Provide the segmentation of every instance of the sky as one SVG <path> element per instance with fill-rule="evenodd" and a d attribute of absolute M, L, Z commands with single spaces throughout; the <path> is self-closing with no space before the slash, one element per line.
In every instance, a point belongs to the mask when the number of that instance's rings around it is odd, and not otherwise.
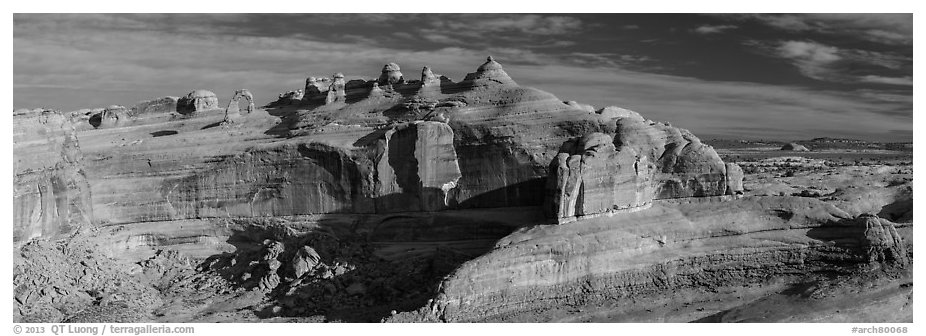
<path fill-rule="evenodd" d="M 615 105 L 633 110 L 647 118 L 689 129 L 703 139 L 726 138 L 795 140 L 827 136 L 882 141 L 913 141 L 913 14 L 211 14 L 13 14 L 13 109 L 45 107 L 68 111 L 116 104 L 130 106 L 140 101 L 165 96 L 181 96 L 196 89 L 209 89 L 227 103 L 236 89 L 248 88 L 260 104 L 270 103 L 281 92 L 303 88 L 306 76 L 324 77 L 340 71 L 348 78 L 376 78 L 385 63 L 397 62 L 407 78 L 417 78 L 423 65 L 458 82 L 492 55 L 519 84 L 550 92 L 565 101 L 572 100 L 600 107 Z"/>

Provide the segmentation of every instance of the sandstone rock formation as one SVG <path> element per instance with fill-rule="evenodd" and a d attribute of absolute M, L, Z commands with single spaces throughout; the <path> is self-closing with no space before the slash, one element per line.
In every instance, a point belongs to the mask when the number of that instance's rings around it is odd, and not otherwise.
<path fill-rule="evenodd" d="M 422 312 L 433 321 L 461 322 L 470 321 L 503 321 L 510 317 L 565 305 L 591 306 L 616 300 L 622 305 L 651 296 L 662 297 L 666 292 L 681 291 L 691 288 L 716 288 L 733 284 L 741 286 L 793 272 L 810 272 L 831 267 L 829 263 L 849 266 L 854 262 L 867 262 L 866 257 L 853 260 L 852 253 L 858 246 L 834 249 L 830 243 L 813 237 L 853 236 L 876 252 L 872 256 L 897 257 L 897 242 L 888 227 L 878 224 L 854 226 L 862 236 L 846 232 L 844 227 L 833 227 L 832 223 L 849 220 L 848 214 L 833 206 L 814 199 L 780 197 L 776 198 L 747 198 L 724 202 L 699 202 L 676 204 L 672 201 L 656 201 L 652 208 L 620 216 L 595 218 L 568 225 L 538 226 L 516 232 L 500 240 L 491 252 L 465 263 L 441 283 L 439 296 Z M 650 305 L 644 303 L 642 309 L 657 309 L 664 301 Z M 804 234 L 809 227 L 813 232 L 812 237 Z M 726 234 L 715 234 L 711 230 L 722 230 Z M 791 237 L 786 240 L 778 240 L 770 237 Z"/>
<path fill-rule="evenodd" d="M 643 122 L 644 118 L 636 112 L 626 109 L 614 106 L 610 106 L 594 111 L 599 114 L 606 119 L 615 119 L 628 118 L 636 121 Z"/>
<path fill-rule="evenodd" d="M 249 91 L 245 89 L 236 90 L 226 109 L 224 123 L 233 123 L 241 117 L 239 109 L 239 99 L 245 99 L 249 105 L 246 108 L 246 113 L 250 113 L 253 112 L 254 108 L 253 96 Z"/>
<path fill-rule="evenodd" d="M 594 106 L 586 104 L 579 103 L 575 101 L 568 101 L 564 103 L 568 105 L 571 107 L 588 112 L 589 113 L 595 113 L 596 110 L 595 110 Z"/>
<path fill-rule="evenodd" d="M 184 114 L 190 114 L 196 112 L 210 110 L 219 108 L 217 96 L 213 92 L 206 90 L 196 90 L 189 93 L 185 96 L 179 99 L 177 103 L 177 112 Z"/>
<path fill-rule="evenodd" d="M 475 86 L 481 86 L 497 84 L 503 84 L 512 85 L 516 84 L 512 78 L 504 71 L 502 65 L 494 60 L 492 56 L 489 56 L 484 64 L 477 68 L 476 72 L 467 74 L 463 82 L 468 82 Z"/>
<path fill-rule="evenodd" d="M 303 100 L 307 102 L 315 100 L 323 100 L 327 97 L 327 93 L 331 84 L 331 78 L 325 78 L 307 77 L 304 91 Z"/>
<path fill-rule="evenodd" d="M 395 63 L 390 63 L 383 66 L 382 72 L 377 81 L 378 84 L 382 86 L 389 85 L 400 84 L 404 83 L 404 79 L 400 69 L 399 65 Z"/>
<path fill-rule="evenodd" d="M 332 78 L 332 82 L 328 89 L 327 94 L 325 101 L 326 104 L 331 104 L 337 102 L 343 102 L 346 96 L 344 75 L 340 73 L 336 73 Z"/>
<path fill-rule="evenodd" d="M 129 111 L 129 115 L 133 117 L 137 117 L 149 114 L 164 114 L 177 111 L 178 97 L 168 96 L 164 97 L 140 102 L 134 106 Z"/>
<path fill-rule="evenodd" d="M 538 89 L 520 86 L 491 58 L 459 83 L 423 67 L 420 81 L 404 79 L 397 64 L 387 64 L 376 80 L 307 78 L 305 88 L 287 93 L 269 107 L 254 110 L 233 127 L 215 127 L 235 117 L 236 98 L 225 114 L 189 113 L 183 118 L 155 113 L 131 119 L 131 127 L 71 131 L 58 113 L 15 113 L 14 242 L 36 244 L 36 237 L 54 239 L 92 222 L 87 239 L 100 243 L 94 252 L 110 258 L 100 267 L 71 263 L 64 277 L 47 283 L 39 274 L 50 268 L 42 262 L 84 258 L 82 251 L 58 251 L 53 258 L 34 252 L 15 278 L 19 317 L 40 321 L 108 321 L 93 308 L 98 297 L 56 283 L 75 284 L 107 293 L 145 298 L 151 292 L 164 301 L 136 299 L 130 309 L 163 321 L 256 321 L 267 317 L 355 322 L 380 320 L 489 321 L 525 316 L 544 320 L 537 312 L 610 302 L 649 308 L 691 294 L 700 301 L 719 302 L 718 290 L 801 282 L 797 277 L 874 264 L 881 268 L 864 267 L 864 272 L 906 271 L 912 225 L 855 217 L 866 211 L 894 220 L 912 220 L 912 191 L 873 202 L 833 192 L 833 204 L 811 197 L 744 196 L 743 170 L 686 130 L 650 120 L 631 110 L 571 103 Z M 111 274 L 120 264 L 158 289 L 154 293 L 137 287 L 122 293 L 99 282 L 132 280 Z M 186 265 L 169 250 L 194 260 Z M 84 246 L 64 239 L 60 246 Z M 551 218 L 570 225 L 549 225 Z M 85 271 L 94 278 L 79 279 Z M 407 316 L 421 308 L 423 315 Z"/>
<path fill-rule="evenodd" d="M 309 246 L 304 246 L 298 250 L 291 263 L 291 266 L 297 279 L 314 270 L 319 265 L 321 258 L 315 250 Z"/>
<path fill-rule="evenodd" d="M 810 151 L 808 148 L 802 145 L 795 143 L 788 143 L 781 147 L 782 152 L 783 151 L 796 151 L 803 152 Z"/>
<path fill-rule="evenodd" d="M 561 148 L 560 152 L 550 165 L 550 176 L 547 180 L 547 198 L 546 208 L 550 216 L 561 221 L 568 221 L 576 217 L 630 210 L 648 205 L 655 199 L 733 195 L 742 192 L 742 170 L 735 164 L 723 162 L 712 148 L 701 143 L 699 139 L 686 130 L 674 128 L 667 125 L 648 122 L 632 117 L 616 118 L 617 139 L 602 133 L 592 133 L 579 139 L 567 141 Z"/>
<path fill-rule="evenodd" d="M 383 140 L 378 143 L 376 151 L 382 153 L 378 161 L 377 170 L 377 209 L 388 211 L 435 211 L 445 209 L 454 202 L 452 192 L 461 176 L 460 169 L 453 143 L 454 135 L 453 130 L 447 124 L 438 122 L 421 122 L 400 126 L 385 133 Z"/>
<path fill-rule="evenodd" d="M 725 163 L 726 171 L 726 190 L 725 194 L 733 196 L 742 196 L 744 191 L 743 181 L 744 173 L 741 167 L 735 163 Z"/>
<path fill-rule="evenodd" d="M 126 125 L 129 121 L 128 111 L 125 107 L 117 105 L 111 105 L 103 110 L 100 115 L 100 121 L 99 128 L 107 128 L 120 127 Z"/>
<path fill-rule="evenodd" d="M 634 149 L 625 145 L 618 149 L 609 135 L 601 133 L 593 133 L 575 141 L 567 142 L 550 166 L 551 176 L 547 179 L 548 189 L 550 193 L 548 209 L 553 218 L 564 220 L 574 217 L 634 209 L 650 204 L 655 197 L 655 187 L 653 169 L 646 156 L 640 157 Z"/>
<path fill-rule="evenodd" d="M 902 239 L 895 228 L 894 224 L 889 221 L 870 214 L 863 214 L 855 218 L 837 223 L 850 231 L 849 236 L 854 242 L 854 246 L 869 264 L 876 265 L 903 267 L 909 264 L 906 247 Z"/>
<path fill-rule="evenodd" d="M 60 112 L 51 110 L 42 110 L 23 113 L 14 113 L 14 145 L 13 224 L 13 243 L 21 243 L 37 237 L 54 238 L 68 233 L 78 227 L 90 224 L 93 220 L 93 212 L 89 185 L 82 163 L 83 155 L 80 149 L 75 129 L 69 119 Z"/>

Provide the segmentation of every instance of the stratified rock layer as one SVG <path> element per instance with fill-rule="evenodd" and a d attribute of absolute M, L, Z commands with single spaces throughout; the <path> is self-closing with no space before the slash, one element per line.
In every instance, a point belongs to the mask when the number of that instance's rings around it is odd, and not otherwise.
<path fill-rule="evenodd" d="M 459 83 L 422 68 L 421 80 L 406 80 L 392 63 L 384 67 L 381 79 L 310 78 L 303 89 L 284 93 L 277 102 L 249 113 L 204 113 L 129 115 L 128 123 L 77 131 L 84 159 L 74 161 L 76 143 L 53 123 L 17 120 L 15 141 L 17 162 L 14 241 L 56 236 L 93 218 L 106 238 L 99 251 L 132 264 L 171 249 L 204 261 L 202 274 L 224 278 L 246 295 L 258 302 L 277 301 L 259 314 L 313 315 L 334 306 L 371 313 L 365 320 L 380 321 L 393 309 L 410 312 L 431 299 L 430 320 L 485 321 L 532 309 L 692 288 L 759 283 L 769 278 L 833 268 L 831 261 L 904 267 L 904 243 L 889 221 L 854 218 L 863 208 L 846 213 L 813 198 L 730 198 L 743 192 L 742 171 L 736 164 L 722 162 L 716 152 L 688 131 L 646 119 L 631 110 L 566 102 L 547 92 L 517 85 L 496 60 L 490 59 Z M 38 274 L 22 273 L 20 299 L 45 305 L 45 299 L 34 299 L 35 286 L 46 286 Z M 175 312 L 167 306 L 163 320 L 183 321 L 205 317 Z M 205 100 L 185 99 L 176 109 L 214 108 Z M 898 204 L 889 218 L 913 218 L 907 205 Z M 571 225 L 545 225 L 544 210 L 557 219 L 575 220 Z M 180 302 L 201 289 L 192 285 L 172 294 Z M 22 316 L 40 316 L 31 303 L 20 306 Z M 239 315 L 252 314 L 253 302 L 241 303 Z M 78 266 L 61 283 L 84 271 Z M 78 112 L 81 120 L 91 114 L 107 110 Z M 192 303 L 215 293 L 209 292 L 185 302 Z M 42 193 L 41 185 L 50 185 L 53 193 Z M 119 122 L 119 109 L 109 109 Z"/>
<path fill-rule="evenodd" d="M 504 320 L 508 317 L 553 307 L 576 305 L 593 305 L 597 302 L 622 300 L 689 288 L 710 288 L 763 282 L 770 278 L 827 269 L 836 264 L 845 266 L 869 262 L 868 254 L 856 252 L 859 246 L 874 247 L 876 259 L 891 262 L 900 252 L 897 247 L 902 245 L 889 227 L 865 218 L 862 222 L 871 224 L 843 226 L 831 224 L 840 221 L 858 222 L 836 207 L 814 199 L 781 197 L 747 198 L 723 202 L 712 201 L 684 203 L 659 201 L 649 209 L 619 216 L 587 219 L 569 225 L 532 227 L 520 230 L 500 240 L 492 251 L 462 265 L 440 285 L 440 292 L 427 312 L 434 320 L 451 322 Z M 855 237 L 862 245 L 835 247 L 820 237 Z"/>
<path fill-rule="evenodd" d="M 69 119 L 58 111 L 44 110 L 18 114 L 14 114 L 14 148 L 13 241 L 17 243 L 38 237 L 54 238 L 67 233 L 79 226 L 88 224 L 93 220 L 90 188 L 81 163 L 82 156 L 74 128 Z"/>

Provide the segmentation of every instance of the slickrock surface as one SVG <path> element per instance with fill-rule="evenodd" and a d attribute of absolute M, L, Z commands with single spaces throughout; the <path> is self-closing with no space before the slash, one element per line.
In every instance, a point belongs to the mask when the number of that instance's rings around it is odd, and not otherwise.
<path fill-rule="evenodd" d="M 781 197 L 761 197 L 722 202 L 696 202 L 685 204 L 658 202 L 649 209 L 613 217 L 601 217 L 558 226 L 539 226 L 522 229 L 500 240 L 491 252 L 464 264 L 440 285 L 440 294 L 421 316 L 412 319 L 443 321 L 498 321 L 538 314 L 548 307 L 575 306 L 590 306 L 611 300 L 621 301 L 671 291 L 695 288 L 716 288 L 732 285 L 761 284 L 771 278 L 792 274 L 805 274 L 832 268 L 835 264 L 848 265 L 872 262 L 893 265 L 905 255 L 892 224 L 865 217 L 854 219 L 834 206 L 812 199 Z M 838 237 L 853 237 L 844 242 Z"/>
<path fill-rule="evenodd" d="M 249 91 L 238 90 L 223 112 L 214 93 L 200 89 L 178 99 L 166 97 L 143 102 L 130 109 L 118 106 L 65 113 L 26 110 L 14 112 L 14 240 L 19 248 L 16 273 L 16 321 L 281 321 L 413 322 L 426 321 L 641 321 L 748 320 L 756 311 L 747 301 L 782 294 L 775 302 L 793 302 L 786 289 L 806 282 L 882 286 L 892 305 L 905 306 L 908 288 L 885 288 L 907 283 L 912 247 L 912 183 L 907 180 L 835 190 L 822 197 L 789 196 L 794 187 L 775 183 L 805 177 L 799 173 L 777 181 L 724 159 L 690 132 L 625 109 L 566 102 L 545 91 L 521 86 L 491 57 L 458 82 L 423 67 L 420 80 L 403 75 L 398 64 L 387 63 L 373 80 L 345 78 L 343 74 L 307 78 L 304 87 L 281 94 L 277 100 L 258 109 Z M 52 278 L 41 275 L 55 263 L 85 258 L 95 262 L 72 263 Z M 826 175 L 827 181 L 854 181 L 850 170 Z M 867 316 L 826 313 L 820 319 L 860 318 L 875 322 Z M 836 307 L 844 303 L 816 300 L 807 306 Z M 706 309 L 687 308 L 692 302 L 715 302 Z"/>

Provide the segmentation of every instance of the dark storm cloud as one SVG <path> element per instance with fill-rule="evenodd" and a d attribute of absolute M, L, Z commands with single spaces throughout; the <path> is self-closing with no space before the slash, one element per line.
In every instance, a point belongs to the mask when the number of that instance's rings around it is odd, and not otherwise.
<path fill-rule="evenodd" d="M 349 77 L 376 77 L 384 63 L 398 61 L 407 77 L 414 77 L 423 65 L 457 80 L 473 70 L 491 53 L 519 83 L 552 92 L 564 100 L 575 100 L 600 106 L 617 105 L 637 110 L 648 118 L 667 121 L 698 133 L 746 137 L 757 133 L 740 131 L 758 125 L 768 133 L 794 138 L 824 136 L 813 132 L 855 129 L 859 138 L 912 138 L 912 44 L 912 32 L 904 19 L 893 16 L 763 15 L 595 14 L 324 14 L 229 14 L 207 15 L 143 14 L 19 15 L 14 15 L 14 107 L 47 106 L 66 110 L 115 104 L 131 105 L 137 101 L 165 95 L 181 95 L 193 89 L 207 88 L 219 93 L 221 99 L 238 88 L 249 88 L 264 103 L 281 91 L 300 88 L 307 76 L 327 76 L 340 71 Z M 885 41 L 873 42 L 870 37 L 880 34 Z M 50 88 L 60 93 L 48 96 Z M 858 34 L 842 33 L 845 28 Z"/>

